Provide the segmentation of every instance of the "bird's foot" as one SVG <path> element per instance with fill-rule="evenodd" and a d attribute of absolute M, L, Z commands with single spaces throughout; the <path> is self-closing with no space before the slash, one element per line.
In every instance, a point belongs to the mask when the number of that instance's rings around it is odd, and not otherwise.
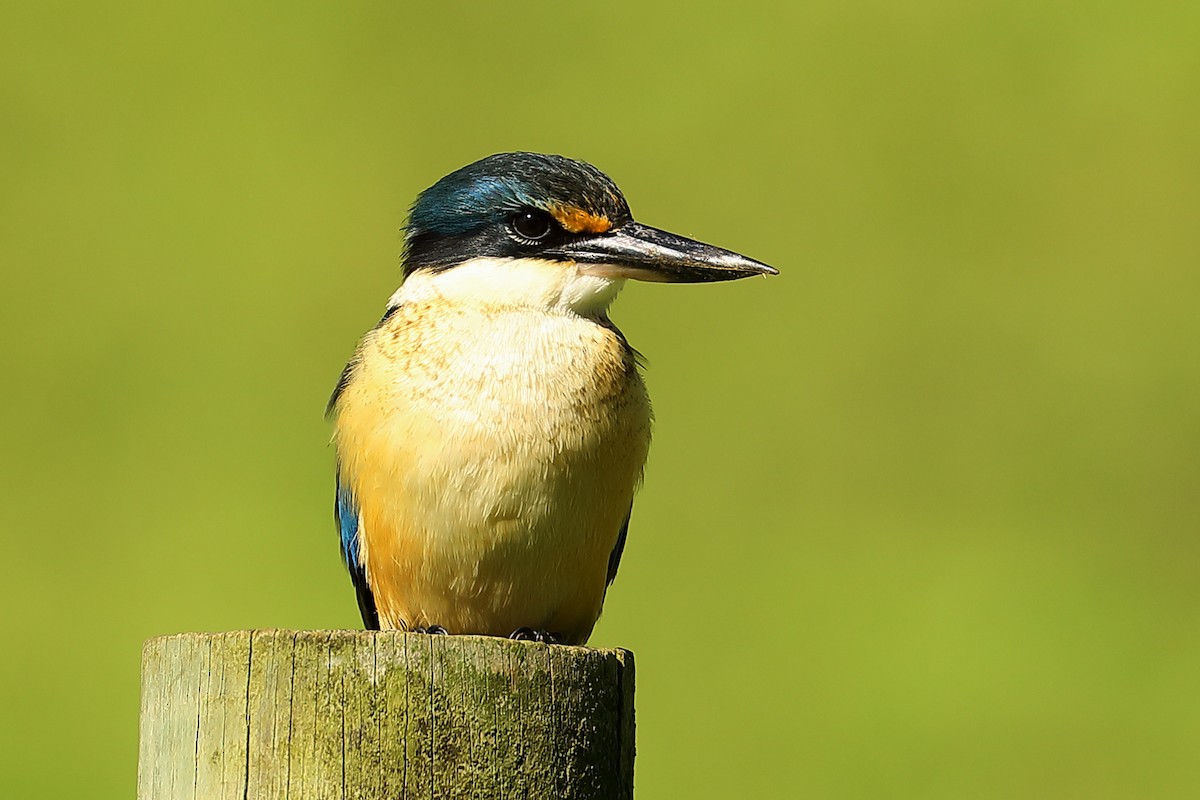
<path fill-rule="evenodd" d="M 549 631 L 541 630 L 536 630 L 526 626 L 517 629 L 510 634 L 509 638 L 514 640 L 523 641 L 535 641 L 550 644 L 554 644 L 558 643 L 558 639 L 556 635 Z"/>
<path fill-rule="evenodd" d="M 443 627 L 439 625 L 432 625 L 428 626 L 419 626 L 414 628 L 412 632 L 416 633 L 434 635 L 449 635 L 449 632 Z"/>

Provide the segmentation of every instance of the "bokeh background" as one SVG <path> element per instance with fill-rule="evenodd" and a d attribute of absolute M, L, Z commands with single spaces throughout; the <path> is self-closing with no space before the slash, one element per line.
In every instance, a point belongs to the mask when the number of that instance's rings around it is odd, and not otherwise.
<path fill-rule="evenodd" d="M 629 285 L 613 315 L 645 355 L 659 424 L 622 571 L 592 642 L 630 647 L 638 654 L 638 797 L 1196 798 L 1200 789 L 1200 4 L 1176 2 L 845 2 L 642 4 L 156 3 L 8 3 L 0 13 L 0 341 L 3 523 L 0 766 L 6 797 L 131 798 L 135 783 L 140 641 L 180 630 L 353 627 L 359 623 L 330 520 L 332 462 L 322 408 L 343 363 L 398 281 L 399 228 L 413 196 L 448 171 L 489 153 L 522 148 L 592 160 L 619 181 L 640 220 L 743 251 L 780 267 L 781 277 L 713 286 Z"/>

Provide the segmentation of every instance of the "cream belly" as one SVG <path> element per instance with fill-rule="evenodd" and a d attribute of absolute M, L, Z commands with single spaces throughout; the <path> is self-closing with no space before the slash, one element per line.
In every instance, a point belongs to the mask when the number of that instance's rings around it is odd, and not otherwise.
<path fill-rule="evenodd" d="M 359 553 L 384 627 L 405 628 L 437 624 L 455 633 L 506 635 L 522 625 L 555 632 L 569 642 L 585 641 L 599 615 L 605 592 L 608 561 L 630 508 L 649 445 L 651 413 L 646 393 L 631 352 L 611 327 L 568 308 L 549 309 L 517 304 L 462 303 L 439 292 L 413 293 L 361 345 L 351 378 L 338 401 L 335 438 L 342 478 L 351 487 L 359 510 Z"/>

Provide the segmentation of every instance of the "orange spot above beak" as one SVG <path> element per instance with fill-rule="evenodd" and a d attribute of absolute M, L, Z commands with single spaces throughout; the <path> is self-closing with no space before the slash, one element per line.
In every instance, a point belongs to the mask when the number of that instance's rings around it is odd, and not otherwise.
<path fill-rule="evenodd" d="M 551 213 L 564 229 L 571 233 L 586 233 L 597 234 L 606 232 L 611 229 L 612 224 L 606 215 L 595 215 L 574 206 L 557 206 L 550 209 Z"/>

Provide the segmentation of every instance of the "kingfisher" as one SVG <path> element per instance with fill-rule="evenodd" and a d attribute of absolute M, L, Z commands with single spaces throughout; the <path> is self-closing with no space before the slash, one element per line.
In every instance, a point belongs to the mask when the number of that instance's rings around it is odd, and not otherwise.
<path fill-rule="evenodd" d="M 363 336 L 328 402 L 336 457 L 335 521 L 365 627 L 432 633 L 477 634 L 583 645 L 592 631 L 621 560 L 635 491 L 639 487 L 650 441 L 652 413 L 637 354 L 607 312 L 626 280 L 710 283 L 778 272 L 749 257 L 635 222 L 620 190 L 606 174 L 587 163 L 557 155 L 517 152 L 492 155 L 450 173 L 419 195 L 409 214 L 402 257 L 403 277 L 378 324 Z"/>

